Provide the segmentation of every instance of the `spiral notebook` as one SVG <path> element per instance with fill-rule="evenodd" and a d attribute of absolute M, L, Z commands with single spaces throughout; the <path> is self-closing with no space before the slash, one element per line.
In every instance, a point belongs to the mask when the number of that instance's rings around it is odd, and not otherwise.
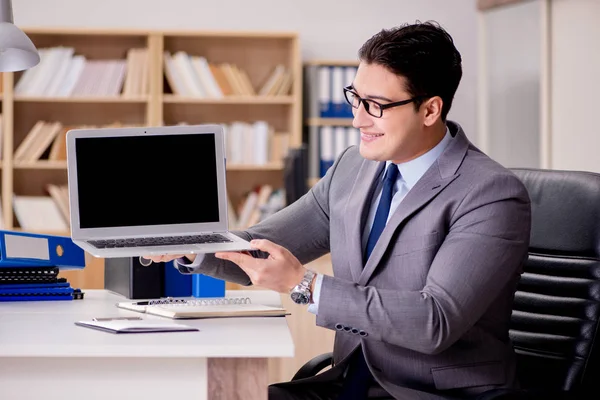
<path fill-rule="evenodd" d="M 221 318 L 226 317 L 260 317 L 283 316 L 290 314 L 284 308 L 268 306 L 259 304 L 253 304 L 250 298 L 244 297 L 230 297 L 226 298 L 202 299 L 176 299 L 172 298 L 135 302 L 122 302 L 115 304 L 120 308 L 143 313 L 161 316 L 176 319 Z"/>

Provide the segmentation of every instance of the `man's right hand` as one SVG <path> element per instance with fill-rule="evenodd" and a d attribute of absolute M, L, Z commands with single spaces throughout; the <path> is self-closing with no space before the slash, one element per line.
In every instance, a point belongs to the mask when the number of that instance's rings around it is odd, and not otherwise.
<path fill-rule="evenodd" d="M 191 261 L 189 262 L 194 262 L 195 258 L 196 258 L 196 254 L 185 254 L 177 255 L 173 254 L 170 254 L 166 255 L 142 256 L 143 258 L 151 260 L 155 263 L 166 262 L 185 257 Z"/>

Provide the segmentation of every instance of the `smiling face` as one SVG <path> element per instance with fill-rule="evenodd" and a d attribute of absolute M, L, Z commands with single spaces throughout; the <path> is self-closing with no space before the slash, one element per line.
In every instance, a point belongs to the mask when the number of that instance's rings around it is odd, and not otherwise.
<path fill-rule="evenodd" d="M 426 99 L 417 111 L 413 103 L 385 109 L 381 118 L 377 118 L 367 113 L 362 104 L 357 108 L 353 108 L 354 117 L 353 126 L 361 131 L 360 153 L 365 158 L 377 161 L 392 161 L 396 163 L 406 162 L 423 154 L 433 147 L 440 141 L 445 133 L 445 127 L 440 117 L 441 100 L 438 96 L 430 99 Z M 360 98 L 371 99 L 383 104 L 406 100 L 412 97 L 406 90 L 404 78 L 396 74 L 379 64 L 369 64 L 362 62 L 359 67 L 352 86 Z"/>

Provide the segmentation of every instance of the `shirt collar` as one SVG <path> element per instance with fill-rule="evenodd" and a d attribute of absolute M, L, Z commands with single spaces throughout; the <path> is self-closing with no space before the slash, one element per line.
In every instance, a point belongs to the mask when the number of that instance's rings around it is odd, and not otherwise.
<path fill-rule="evenodd" d="M 403 180 L 409 190 L 413 187 L 429 168 L 433 164 L 446 148 L 452 138 L 448 128 L 447 127 L 445 136 L 442 139 L 437 145 L 424 154 L 414 159 L 404 163 L 397 164 L 400 175 L 399 179 Z M 386 169 L 391 163 L 391 161 L 386 161 Z"/>

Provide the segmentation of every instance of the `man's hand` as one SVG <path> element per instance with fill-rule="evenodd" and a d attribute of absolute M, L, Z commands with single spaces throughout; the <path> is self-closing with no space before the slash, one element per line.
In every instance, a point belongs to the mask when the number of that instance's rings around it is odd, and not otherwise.
<path fill-rule="evenodd" d="M 195 260 L 196 256 L 195 254 L 175 255 L 169 254 L 169 255 L 147 256 L 142 256 L 143 258 L 151 260 L 156 263 L 164 262 L 168 262 L 179 258 L 185 257 L 191 261 L 192 262 Z"/>
<path fill-rule="evenodd" d="M 250 241 L 253 248 L 269 253 L 269 257 L 265 259 L 254 258 L 247 253 L 237 252 L 221 252 L 215 253 L 215 257 L 230 261 L 238 265 L 249 277 L 253 284 L 282 293 L 288 293 L 295 286 L 300 283 L 305 273 L 305 269 L 297 258 L 285 248 L 265 239 L 260 239 Z"/>

